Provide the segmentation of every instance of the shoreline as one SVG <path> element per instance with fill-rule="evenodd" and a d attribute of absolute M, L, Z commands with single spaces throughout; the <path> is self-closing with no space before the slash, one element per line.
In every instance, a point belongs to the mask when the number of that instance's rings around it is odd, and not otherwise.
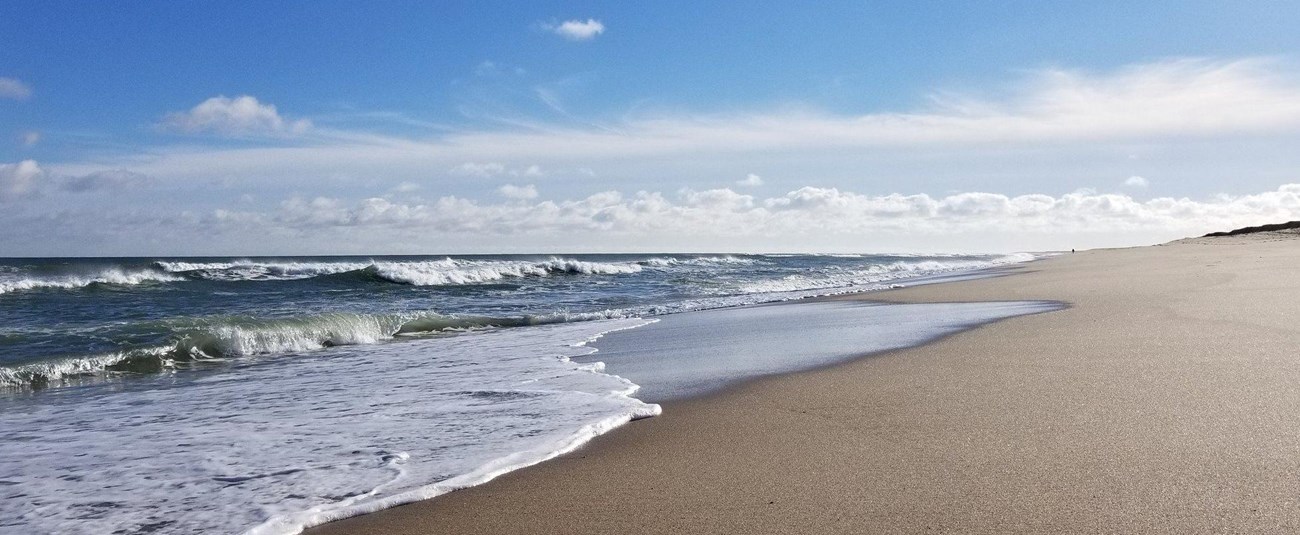
<path fill-rule="evenodd" d="M 1074 305 L 1057 312 L 1010 318 L 927 343 L 818 370 L 762 378 L 698 398 L 663 403 L 664 415 L 625 426 L 556 459 L 445 496 L 314 527 L 306 533 L 597 532 L 633 527 L 647 532 L 1004 531 L 1282 531 L 1300 526 L 1300 515 L 1289 503 L 1300 489 L 1300 425 L 1290 416 L 1300 410 L 1300 397 L 1285 379 L 1300 374 L 1300 364 L 1286 358 L 1300 338 L 1300 329 L 1257 310 L 1284 310 L 1300 293 L 1300 277 L 1285 270 L 1300 259 L 1293 237 L 1253 237 L 1189 240 L 1153 247 L 1094 251 L 1058 256 L 1015 268 L 1014 275 L 936 284 L 831 298 L 907 303 L 1054 299 Z"/>

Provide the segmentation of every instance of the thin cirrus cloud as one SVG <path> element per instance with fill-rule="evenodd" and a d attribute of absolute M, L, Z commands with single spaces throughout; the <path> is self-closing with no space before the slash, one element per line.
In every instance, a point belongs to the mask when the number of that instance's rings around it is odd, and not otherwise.
<path fill-rule="evenodd" d="M 159 125 L 162 129 L 184 133 L 213 133 L 225 135 L 283 135 L 304 133 L 313 126 L 309 120 L 288 120 L 281 116 L 274 105 L 260 102 L 256 97 L 244 95 L 233 98 L 218 96 L 210 98 L 186 111 L 169 113 Z"/>
<path fill-rule="evenodd" d="M 512 167 L 499 162 L 465 162 L 450 169 L 449 172 L 456 175 L 487 178 L 498 176 L 533 177 L 540 177 L 545 175 L 541 167 L 537 165 L 532 165 L 517 167 Z"/>
<path fill-rule="evenodd" d="M 545 23 L 541 25 L 542 28 L 571 41 L 586 41 L 591 40 L 605 32 L 605 25 L 599 20 L 589 18 L 585 21 L 581 20 L 568 20 L 561 23 Z"/>
<path fill-rule="evenodd" d="M 450 167 L 487 158 L 579 161 L 575 167 L 589 167 L 589 160 L 651 156 L 686 152 L 727 154 L 778 150 L 784 153 L 850 148 L 877 149 L 996 145 L 1010 147 L 1087 140 L 1181 139 L 1300 131 L 1300 82 L 1278 62 L 1256 58 L 1227 61 L 1179 59 L 1130 66 L 1107 74 L 1053 69 L 1037 72 L 1021 82 L 1019 89 L 1001 98 L 979 98 L 948 93 L 935 98 L 933 107 L 919 111 L 848 116 L 809 112 L 762 112 L 726 115 L 673 114 L 635 117 L 597 128 L 550 127 L 522 121 L 528 127 L 514 130 L 462 130 L 429 140 L 378 136 L 336 136 L 333 143 L 280 148 L 153 150 L 147 174 L 162 176 L 221 168 L 225 161 L 243 170 L 258 162 L 272 167 L 281 161 L 301 170 L 316 167 L 331 169 L 357 161 L 372 170 L 377 162 L 396 167 L 438 165 Z M 280 116 L 274 106 L 247 96 L 234 99 L 215 97 L 186 112 L 170 114 L 162 125 L 179 131 L 254 132 L 287 132 L 311 127 L 309 120 L 289 121 Z"/>
<path fill-rule="evenodd" d="M 0 98 L 19 100 L 24 100 L 30 97 L 33 92 L 30 86 L 18 79 L 5 77 L 0 77 Z"/>
<path fill-rule="evenodd" d="M 888 156 L 902 149 L 913 151 L 996 148 L 1000 150 L 1041 147 L 1061 151 L 1083 146 L 1076 142 L 1174 142 L 1300 132 L 1300 81 L 1285 65 L 1268 59 L 1251 58 L 1236 60 L 1178 59 L 1130 66 L 1106 74 L 1048 68 L 1027 77 L 1015 90 L 996 98 L 944 93 L 928 108 L 910 112 L 839 115 L 814 112 L 758 112 L 742 114 L 665 114 L 635 117 L 597 127 L 550 126 L 527 121 L 518 129 L 462 130 L 434 138 L 336 137 L 334 142 L 297 147 L 231 148 L 156 150 L 139 171 L 154 176 L 186 176 L 263 166 L 266 171 L 315 173 L 353 166 L 370 171 L 380 166 L 399 174 L 409 169 L 454 168 L 465 162 L 523 160 L 554 168 L 587 167 L 599 160 L 635 161 L 679 154 L 705 155 L 715 160 L 740 159 L 745 153 L 780 154 L 788 161 L 814 160 L 821 154 L 856 149 Z M 245 96 L 244 105 L 215 98 L 189 112 L 171 115 L 165 123 L 186 131 L 292 130 L 271 106 Z M 485 168 L 479 173 L 467 168 L 464 174 L 492 174 L 499 171 Z"/>

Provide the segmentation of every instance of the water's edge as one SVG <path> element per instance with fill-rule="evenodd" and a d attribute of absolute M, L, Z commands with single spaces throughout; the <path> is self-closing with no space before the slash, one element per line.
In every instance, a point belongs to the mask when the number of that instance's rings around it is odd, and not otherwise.
<path fill-rule="evenodd" d="M 1041 300 L 976 303 L 959 303 L 965 305 L 999 304 L 1018 303 L 1030 305 L 1034 310 L 975 322 L 963 323 L 957 329 L 942 330 L 906 345 L 859 352 L 826 363 L 763 374 L 732 381 L 716 389 L 658 400 L 650 400 L 657 409 L 653 416 L 687 403 L 708 403 L 709 399 L 725 396 L 767 381 L 780 380 L 785 377 L 831 369 L 869 358 L 876 358 L 929 345 L 959 334 L 1011 318 L 1041 314 L 1069 308 L 1069 303 Z M 487 483 L 506 473 L 527 468 L 590 446 L 603 435 L 639 418 L 628 418 L 590 434 L 586 427 L 574 435 L 580 439 L 542 458 L 508 469 L 494 472 L 488 477 L 424 496 L 412 494 L 401 500 L 364 510 L 349 511 L 348 515 L 337 515 L 302 527 L 309 528 L 350 517 L 361 516 L 395 506 L 436 498 L 449 492 Z M 641 384 L 635 376 L 620 375 L 617 368 L 611 369 L 605 358 L 610 355 L 600 354 L 607 342 L 622 334 L 632 334 L 655 326 L 648 323 L 637 327 L 607 332 L 584 343 L 597 351 L 574 358 L 578 362 L 600 362 L 605 365 L 605 372 Z M 826 303 L 828 295 L 810 298 L 690 312 L 676 315 L 714 315 L 740 309 L 784 308 L 807 304 Z M 999 267 L 946 275 L 927 282 L 907 281 L 915 285 L 954 282 L 1013 275 L 1013 268 Z M 910 305 L 903 303 L 862 300 L 858 302 L 881 307 L 896 307 Z M 845 295 L 868 295 L 882 290 L 870 290 L 851 294 L 835 294 L 841 297 Z M 955 303 L 914 303 L 919 306 L 934 305 L 950 305 Z M 665 318 L 660 318 L 653 323 L 661 324 Z M 263 534 L 272 532 L 249 532 Z"/>

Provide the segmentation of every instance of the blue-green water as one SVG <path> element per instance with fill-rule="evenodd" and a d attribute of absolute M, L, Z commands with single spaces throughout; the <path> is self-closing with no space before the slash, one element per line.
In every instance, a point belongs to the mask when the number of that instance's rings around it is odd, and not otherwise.
<path fill-rule="evenodd" d="M 0 386 L 48 386 L 109 375 L 159 372 L 219 359 L 288 353 L 330 346 L 377 343 L 394 337 L 489 327 L 511 327 L 580 320 L 641 316 L 784 299 L 811 294 L 862 289 L 903 278 L 1024 260 L 1025 256 L 611 255 L 580 256 L 366 257 L 153 259 L 149 258 L 0 260 Z"/>
<path fill-rule="evenodd" d="M 894 307 L 779 306 L 739 309 L 734 306 L 886 287 L 1031 259 L 1030 255 L 989 256 L 809 255 L 662 255 L 160 259 L 0 259 L 0 533 L 295 533 L 305 526 L 441 494 L 558 455 L 632 419 L 656 415 L 660 408 L 637 397 L 640 380 L 662 394 L 697 391 L 747 377 L 823 364 L 863 351 L 905 346 L 1002 317 L 1045 310 L 1046 304 L 1013 303 Z M 613 331 L 630 330 L 627 338 L 611 335 L 611 374 L 586 343 Z"/>

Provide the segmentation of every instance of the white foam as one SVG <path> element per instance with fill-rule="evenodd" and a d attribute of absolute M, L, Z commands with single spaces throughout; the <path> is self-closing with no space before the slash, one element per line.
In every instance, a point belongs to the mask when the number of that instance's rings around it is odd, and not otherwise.
<path fill-rule="evenodd" d="M 317 262 L 234 260 L 229 262 L 156 261 L 156 265 L 169 272 L 180 273 L 195 273 L 204 278 L 215 280 L 237 281 L 246 280 L 294 280 L 354 271 L 366 268 L 371 262 L 345 262 L 341 261 Z"/>
<path fill-rule="evenodd" d="M 902 260 L 884 264 L 872 264 L 856 269 L 837 266 L 824 270 L 785 276 L 781 278 L 749 282 L 739 287 L 742 293 L 756 294 L 781 293 L 838 289 L 838 293 L 878 289 L 879 283 L 905 278 L 990 268 L 1010 264 L 1031 261 L 1037 258 L 1031 253 L 1015 253 L 986 260 L 966 259 L 937 260 L 931 259 L 913 261 Z"/>
<path fill-rule="evenodd" d="M 8 367 L 0 367 L 0 387 L 24 387 L 39 383 L 58 383 L 74 377 L 98 373 L 129 358 L 130 352 L 114 352 L 106 354 L 61 358 Z M 155 348 L 156 353 L 160 355 L 170 348 Z"/>
<path fill-rule="evenodd" d="M 72 289 L 84 287 L 96 284 L 137 285 L 152 282 L 165 282 L 184 281 L 184 278 L 176 275 L 150 270 L 126 270 L 118 268 L 109 268 L 95 273 L 84 275 L 61 275 L 51 276 L 11 275 L 7 274 L 0 279 L 0 294 L 23 290 L 46 289 Z"/>
<path fill-rule="evenodd" d="M 759 262 L 758 260 L 728 255 L 723 256 L 677 258 L 679 257 L 654 257 L 643 260 L 638 263 L 652 267 L 669 267 L 682 265 L 693 266 L 734 265 L 751 265 Z"/>
<path fill-rule="evenodd" d="M 178 336 L 173 344 L 82 356 L 72 356 L 13 366 L 0 366 L 0 386 L 23 387 L 34 385 L 56 386 L 71 379 L 98 374 L 128 361 L 134 362 L 132 369 L 157 371 L 175 367 L 175 360 L 202 360 L 309 352 L 327 347 L 374 344 L 393 339 L 398 334 L 415 335 L 433 332 L 457 332 L 501 326 L 533 325 L 625 317 L 612 311 L 587 313 L 556 313 L 533 317 L 505 318 L 446 315 L 429 312 L 378 314 L 334 313 L 285 318 L 200 318 L 177 320 L 169 326 Z"/>
<path fill-rule="evenodd" d="M 250 364 L 217 373 L 181 375 L 122 386 L 91 386 L 53 395 L 14 399 L 0 416 L 7 438 L 0 442 L 0 527 L 17 532 L 102 533 L 157 527 L 160 532 L 227 532 L 247 530 L 261 534 L 296 533 L 306 526 L 429 497 L 483 481 L 571 450 L 595 436 L 632 419 L 658 414 L 659 408 L 631 398 L 637 385 L 567 359 L 595 351 L 580 344 L 610 330 L 637 327 L 648 321 L 631 319 L 545 326 L 332 350 L 271 365 Z"/>
<path fill-rule="evenodd" d="M 556 274 L 582 274 L 609 275 L 637 273 L 642 269 L 639 265 L 628 263 L 603 263 L 553 257 L 544 261 L 521 261 L 448 259 L 436 261 L 410 262 L 381 262 L 374 265 L 377 274 L 385 279 L 420 286 L 472 284 L 496 281 L 509 278 L 544 277 Z"/>
<path fill-rule="evenodd" d="M 422 286 L 476 284 L 511 278 L 542 277 L 560 274 L 614 275 L 636 273 L 642 268 L 634 263 L 603 263 L 556 257 L 540 261 L 455 259 L 449 257 L 441 260 L 415 260 L 351 262 L 344 261 L 297 262 L 240 260 L 229 262 L 209 262 L 159 261 L 155 264 L 169 272 L 191 273 L 207 279 L 232 281 L 247 280 L 293 280 L 370 269 L 379 277 L 395 282 Z"/>

